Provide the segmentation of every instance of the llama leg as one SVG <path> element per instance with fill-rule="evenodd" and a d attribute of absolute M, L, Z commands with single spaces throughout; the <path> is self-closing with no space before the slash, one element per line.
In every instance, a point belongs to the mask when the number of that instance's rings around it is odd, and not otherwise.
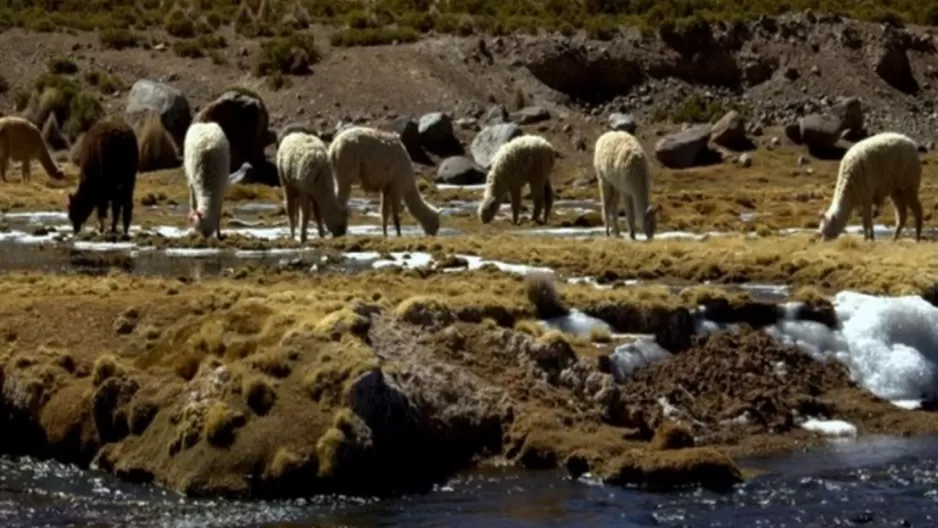
<path fill-rule="evenodd" d="M 548 223 L 553 203 L 553 191 L 552 184 L 549 178 L 545 181 L 544 190 L 544 214 L 543 218 L 544 224 Z"/>
<path fill-rule="evenodd" d="M 122 218 L 122 231 L 124 236 L 129 235 L 129 228 L 132 220 L 133 206 L 133 187 L 125 192 L 123 197 Z"/>
<path fill-rule="evenodd" d="M 618 192 L 611 184 L 600 178 L 600 198 L 603 217 L 606 229 L 606 236 L 610 236 L 611 231 L 616 237 L 620 237 L 620 231 L 618 223 L 618 211 L 619 199 Z"/>
<path fill-rule="evenodd" d="M 392 199 L 391 204 L 391 214 L 396 232 L 398 237 L 402 236 L 400 221 L 400 214 L 402 206 L 402 200 L 397 192 L 392 192 L 391 195 Z"/>
<path fill-rule="evenodd" d="M 298 206 L 296 192 L 295 190 L 288 186 L 284 186 L 284 207 L 286 212 L 290 233 L 290 238 L 292 241 L 295 237 L 295 233 L 297 220 L 297 210 Z"/>
<path fill-rule="evenodd" d="M 27 184 L 31 179 L 31 161 L 27 157 L 22 163 L 22 181 Z"/>
<path fill-rule="evenodd" d="M 512 224 L 518 226 L 521 209 L 521 200 L 522 190 L 520 186 L 514 187 L 509 190 L 509 196 L 512 214 Z"/>
<path fill-rule="evenodd" d="M 0 179 L 5 182 L 7 181 L 6 174 L 8 159 L 5 152 L 0 152 Z"/>
<path fill-rule="evenodd" d="M 386 190 L 381 192 L 380 197 L 381 221 L 383 236 L 387 239 L 387 222 L 390 211 L 390 198 Z"/>
<path fill-rule="evenodd" d="M 108 206 L 109 204 L 107 199 L 103 199 L 98 202 L 96 206 L 97 216 L 99 227 L 99 233 L 103 234 L 105 231 L 105 222 L 107 215 Z"/>
<path fill-rule="evenodd" d="M 910 210 L 915 220 L 915 232 L 916 241 L 920 241 L 921 237 L 921 233 L 923 226 L 923 212 L 921 203 L 916 191 L 908 191 L 910 192 L 903 194 L 906 199 L 906 203 Z"/>
<path fill-rule="evenodd" d="M 320 209 L 317 203 L 314 199 L 310 199 L 312 211 L 314 217 L 317 224 L 317 227 L 319 238 L 325 238 L 325 232 L 324 225 Z"/>
<path fill-rule="evenodd" d="M 117 226 L 121 213 L 123 205 L 122 201 L 115 196 L 110 201 L 112 218 L 111 227 L 110 233 L 116 234 L 117 230 Z"/>
<path fill-rule="evenodd" d="M 542 224 L 541 215 L 544 205 L 545 198 L 544 194 L 545 190 L 545 185 L 536 185 L 532 183 L 530 186 L 530 191 L 533 203 L 532 220 L 538 224 Z"/>
<path fill-rule="evenodd" d="M 864 239 L 874 240 L 872 213 L 872 204 L 866 204 L 861 207 L 862 220 L 864 232 Z"/>
<path fill-rule="evenodd" d="M 297 193 L 295 200 L 299 202 L 299 213 L 300 235 L 300 242 L 304 244 L 307 240 L 308 225 L 310 217 L 311 207 L 311 199 L 303 193 Z"/>
<path fill-rule="evenodd" d="M 624 208 L 626 216 L 626 222 L 629 229 L 630 239 L 632 240 L 636 240 L 636 234 L 637 222 L 635 213 L 636 211 L 634 205 L 633 196 L 629 195 L 624 195 Z"/>
<path fill-rule="evenodd" d="M 895 208 L 896 226 L 894 237 L 894 241 L 898 240 L 901 233 L 905 226 L 907 219 L 907 205 L 902 192 L 901 191 L 892 192 L 891 198 Z"/>

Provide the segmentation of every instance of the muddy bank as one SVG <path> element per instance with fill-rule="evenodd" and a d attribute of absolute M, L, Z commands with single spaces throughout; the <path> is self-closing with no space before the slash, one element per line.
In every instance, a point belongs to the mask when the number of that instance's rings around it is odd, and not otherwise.
<path fill-rule="evenodd" d="M 5 346 L 0 353 L 0 428 L 18 433 L 0 438 L 3 453 L 34 455 L 99 467 L 132 482 L 153 482 L 192 495 L 264 498 L 319 493 L 380 494 L 422 489 L 462 468 L 502 461 L 523 468 L 563 467 L 575 475 L 591 473 L 608 482 L 657 490 L 698 485 L 721 489 L 743 478 L 731 456 L 791 449 L 823 441 L 822 436 L 804 430 L 804 419 L 843 419 L 865 432 L 938 432 L 938 421 L 927 412 L 903 410 L 857 386 L 838 362 L 818 362 L 801 349 L 782 346 L 758 331 L 699 333 L 685 346 L 668 345 L 668 358 L 639 367 L 622 380 L 613 374 L 609 337 L 587 339 L 542 328 L 538 315 L 565 309 L 556 291 L 528 282 L 528 301 L 515 297 L 524 285 L 492 274 L 468 295 L 464 283 L 448 298 L 446 277 L 423 278 L 402 273 L 372 276 L 375 292 L 343 290 L 334 277 L 237 282 L 220 280 L 189 282 L 121 277 L 89 278 L 5 277 L 0 288 L 9 302 L 0 311 Z M 605 308 L 609 323 L 621 330 L 655 330 L 649 321 L 684 321 L 700 298 L 666 309 L 647 298 Z M 726 301 L 724 320 L 768 321 L 759 311 Z M 412 296 L 421 287 L 428 295 Z"/>

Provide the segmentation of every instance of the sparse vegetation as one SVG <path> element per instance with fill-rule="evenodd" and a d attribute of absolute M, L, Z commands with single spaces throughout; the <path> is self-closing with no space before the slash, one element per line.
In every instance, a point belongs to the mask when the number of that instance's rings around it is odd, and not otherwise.
<path fill-rule="evenodd" d="M 79 68 L 75 61 L 67 57 L 53 57 L 48 62 L 48 71 L 53 74 L 70 75 L 78 73 Z"/>
<path fill-rule="evenodd" d="M 673 106 L 667 102 L 660 103 L 653 112 L 652 121 L 670 121 L 676 123 L 709 123 L 718 119 L 731 110 L 736 110 L 746 117 L 749 113 L 748 109 L 739 105 L 726 105 L 716 99 L 709 99 L 697 94 L 691 94 Z"/>
<path fill-rule="evenodd" d="M 139 44 L 139 39 L 131 30 L 114 28 L 104 29 L 99 32 L 99 39 L 103 48 L 108 49 L 120 50 L 135 47 Z"/>
<path fill-rule="evenodd" d="M 284 75 L 304 75 L 310 73 L 310 67 L 320 61 L 320 54 L 315 45 L 313 36 L 309 34 L 295 33 L 291 35 L 272 38 L 262 43 L 253 69 L 256 76 L 265 76 L 277 73 Z"/>

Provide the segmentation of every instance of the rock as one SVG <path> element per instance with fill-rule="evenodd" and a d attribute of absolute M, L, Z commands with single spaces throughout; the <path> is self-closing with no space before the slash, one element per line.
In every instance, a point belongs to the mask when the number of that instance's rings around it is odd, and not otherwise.
<path fill-rule="evenodd" d="M 491 107 L 489 109 L 486 113 L 481 122 L 482 126 L 487 126 L 511 122 L 508 110 L 504 105 L 499 104 Z"/>
<path fill-rule="evenodd" d="M 738 162 L 741 167 L 747 168 L 751 167 L 752 163 L 752 159 L 749 153 L 744 153 L 739 157 Z"/>
<path fill-rule="evenodd" d="M 485 183 L 486 173 L 478 165 L 471 160 L 463 156 L 455 156 L 445 159 L 439 166 L 437 172 L 437 182 L 453 185 L 475 185 Z"/>
<path fill-rule="evenodd" d="M 471 143 L 470 150 L 472 157 L 476 164 L 484 170 L 488 170 L 491 165 L 492 159 L 500 147 L 505 143 L 516 137 L 523 135 L 523 131 L 517 124 L 511 123 L 505 123 L 496 125 L 488 126 L 478 133 Z"/>
<path fill-rule="evenodd" d="M 194 118 L 193 122 L 215 122 L 220 125 L 228 139 L 231 148 L 230 171 L 235 172 L 247 161 L 255 168 L 243 183 L 262 183 L 273 186 L 280 186 L 275 168 L 271 171 L 272 164 L 265 159 L 264 150 L 268 145 L 276 142 L 276 135 L 269 128 L 269 114 L 264 102 L 257 96 L 243 90 L 234 89 L 227 91 L 200 111 Z"/>
<path fill-rule="evenodd" d="M 717 144 L 728 148 L 740 150 L 744 149 L 749 142 L 746 136 L 746 122 L 742 115 L 735 111 L 730 111 L 713 125 L 711 136 L 712 141 Z"/>
<path fill-rule="evenodd" d="M 545 108 L 538 106 L 529 106 L 511 114 L 511 118 L 520 124 L 532 124 L 542 122 L 550 119 L 551 117 L 550 113 Z"/>
<path fill-rule="evenodd" d="M 140 79 L 134 83 L 128 95 L 127 104 L 124 114 L 124 118 L 138 133 L 146 118 L 148 110 L 153 110 L 159 114 L 165 128 L 172 136 L 181 155 L 185 134 L 193 119 L 189 103 L 180 90 L 169 85 L 148 79 Z"/>
<path fill-rule="evenodd" d="M 914 76 L 905 47 L 902 43 L 900 38 L 890 31 L 882 42 L 878 45 L 874 46 L 868 54 L 871 65 L 879 76 L 892 87 L 904 93 L 913 95 L 918 93 L 920 88 Z"/>
<path fill-rule="evenodd" d="M 608 117 L 608 124 L 609 128 L 616 131 L 624 131 L 630 134 L 635 134 L 637 127 L 634 117 L 628 113 L 615 112 Z"/>
<path fill-rule="evenodd" d="M 800 136 L 803 143 L 810 149 L 829 149 L 835 146 L 840 137 L 841 126 L 840 125 L 840 120 L 830 116 L 815 113 L 801 118 L 799 122 Z"/>
<path fill-rule="evenodd" d="M 858 97 L 843 97 L 838 99 L 832 107 L 830 111 L 833 116 L 840 120 L 840 129 L 848 133 L 844 137 L 849 140 L 856 141 L 865 137 L 865 124 L 864 113 L 861 101 Z"/>
<path fill-rule="evenodd" d="M 688 168 L 694 166 L 700 153 L 706 146 L 710 136 L 711 128 L 709 124 L 693 125 L 682 131 L 664 137 L 655 144 L 655 152 L 658 159 L 665 166 L 671 168 Z"/>
<path fill-rule="evenodd" d="M 801 132 L 800 122 L 790 123 L 791 124 L 786 125 L 784 131 L 786 136 L 793 142 L 799 145 L 803 143 Z M 781 144 L 779 140 L 778 142 L 773 142 L 773 144 L 777 146 Z"/>
<path fill-rule="evenodd" d="M 453 127 L 452 120 L 447 114 L 439 112 L 425 114 L 420 118 L 418 126 L 418 131 L 422 147 L 428 151 L 439 156 L 460 155 L 463 153 L 458 141 L 455 136 Z"/>
<path fill-rule="evenodd" d="M 399 116 L 391 121 L 389 124 L 390 129 L 397 133 L 408 152 L 412 161 L 423 164 L 430 164 L 432 163 L 421 145 L 421 139 L 418 125 L 409 116 Z"/>

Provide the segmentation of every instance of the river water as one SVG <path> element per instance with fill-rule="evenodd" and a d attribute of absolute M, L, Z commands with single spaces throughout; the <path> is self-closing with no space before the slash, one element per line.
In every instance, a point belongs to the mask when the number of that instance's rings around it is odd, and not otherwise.
<path fill-rule="evenodd" d="M 491 469 L 455 477 L 430 493 L 380 501 L 319 496 L 287 502 L 233 502 L 218 500 L 190 500 L 156 487 L 128 485 L 109 476 L 48 461 L 0 458 L 0 526 L 9 527 L 330 527 L 348 526 L 363 527 L 396 526 L 421 527 L 519 527 L 538 526 L 577 527 L 633 526 L 768 527 L 803 526 L 935 526 L 938 522 L 938 444 L 935 437 L 911 438 L 873 437 L 792 455 L 745 461 L 745 466 L 766 471 L 724 495 L 701 490 L 664 494 L 652 494 L 572 480 L 559 471 L 523 472 L 506 469 Z"/>

